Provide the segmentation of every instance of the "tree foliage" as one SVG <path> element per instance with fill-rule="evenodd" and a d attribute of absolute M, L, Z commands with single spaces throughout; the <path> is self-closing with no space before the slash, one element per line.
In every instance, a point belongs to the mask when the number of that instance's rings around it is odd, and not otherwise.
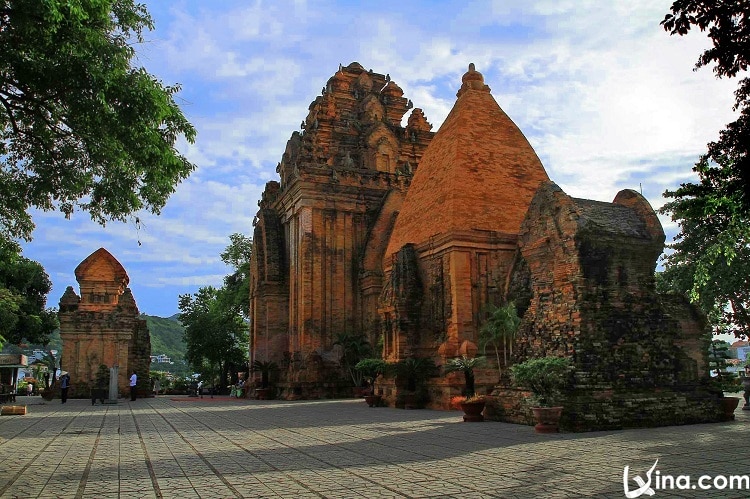
<path fill-rule="evenodd" d="M 179 297 L 180 321 L 185 328 L 184 336 L 187 347 L 184 359 L 199 373 L 212 376 L 220 375 L 225 379 L 231 367 L 238 368 L 246 364 L 248 355 L 248 325 L 247 320 L 249 308 L 249 264 L 252 248 L 252 240 L 240 234 L 231 234 L 229 246 L 221 253 L 222 261 L 234 268 L 234 273 L 224 278 L 224 286 L 218 289 L 211 286 L 201 287 L 195 295 L 186 294 Z"/>
<path fill-rule="evenodd" d="M 729 366 L 728 361 L 731 357 L 729 353 L 730 344 L 722 340 L 713 340 L 709 346 L 708 359 L 708 366 L 710 373 L 717 383 L 719 388 L 723 391 L 728 392 L 734 392 L 739 390 L 739 382 L 736 373 L 727 370 Z"/>
<path fill-rule="evenodd" d="M 569 375 L 570 359 L 555 357 L 541 357 L 527 360 L 521 363 L 511 366 L 511 375 L 514 383 L 521 388 L 526 388 L 532 390 L 534 401 L 543 407 L 552 406 L 557 403 L 560 396 L 569 386 Z"/>
<path fill-rule="evenodd" d="M 201 287 L 195 295 L 186 294 L 179 296 L 180 321 L 185 328 L 185 338 L 186 348 L 185 358 L 199 373 L 211 375 L 221 374 L 222 380 L 226 377 L 229 367 L 243 364 L 247 357 L 247 326 L 240 316 L 224 307 L 219 297 L 219 290 L 211 286 Z"/>
<path fill-rule="evenodd" d="M 662 22 L 663 28 L 671 34 L 687 35 L 694 26 L 706 32 L 713 45 L 701 54 L 696 64 L 696 69 L 713 64 L 713 70 L 717 77 L 733 78 L 747 71 L 750 60 L 750 2 L 743 0 L 676 0 Z M 739 80 L 735 96 L 734 110 L 739 110 L 739 117 L 720 132 L 719 140 L 708 144 L 707 158 L 704 158 L 705 167 L 708 174 L 721 179 L 725 191 L 742 204 L 744 210 L 750 212 L 750 78 L 744 77 Z"/>
<path fill-rule="evenodd" d="M 685 293 L 706 312 L 714 332 L 733 332 L 739 336 L 746 335 L 750 327 L 750 319 L 747 314 L 750 289 L 748 278 L 749 263 L 748 256 L 750 209 L 750 78 L 744 77 L 739 80 L 735 96 L 735 109 L 740 116 L 719 133 L 719 140 L 708 144 L 707 152 L 694 167 L 699 179 L 697 183 L 683 183 L 677 190 L 665 192 L 665 197 L 673 199 L 660 209 L 680 225 L 680 231 L 671 247 L 674 251 L 665 258 L 665 270 L 658 280 L 662 288 Z M 733 78 L 747 71 L 750 60 L 750 1 L 676 0 L 662 22 L 663 28 L 671 34 L 686 35 L 695 27 L 706 33 L 713 44 L 698 59 L 695 69 L 712 65 L 717 78 Z"/>
<path fill-rule="evenodd" d="M 521 319 L 518 315 L 515 303 L 511 301 L 500 307 L 491 308 L 489 317 L 480 329 L 479 342 L 483 352 L 486 356 L 486 350 L 488 346 L 494 350 L 498 369 L 499 371 L 503 365 L 508 365 L 508 357 L 512 352 L 513 341 L 516 333 L 520 325 Z M 503 360 L 501 363 L 500 352 L 503 351 Z"/>
<path fill-rule="evenodd" d="M 250 272 L 250 261 L 252 253 L 252 239 L 239 233 L 235 233 L 230 236 L 230 243 L 221 255 L 222 261 L 233 268 L 234 272 L 224 278 L 224 285 L 222 289 L 223 299 L 227 307 L 231 307 L 238 313 L 242 314 L 243 318 L 247 320 L 249 316 Z"/>
<path fill-rule="evenodd" d="M 665 196 L 673 199 L 661 209 L 661 213 L 669 213 L 681 228 L 670 248 L 674 251 L 664 257 L 665 270 L 659 277 L 660 290 L 684 293 L 706 313 L 714 333 L 733 333 L 739 337 L 750 333 L 750 318 L 747 313 L 750 302 L 750 213 L 744 209 L 738 199 L 741 193 L 727 191 L 723 175 L 728 169 L 709 167 L 707 158 L 703 158 L 695 168 L 701 180 L 696 184 L 683 184 L 678 190 L 665 192 Z"/>
<path fill-rule="evenodd" d="M 128 215 L 144 208 L 158 214 L 177 183 L 189 175 L 195 167 L 174 148 L 175 142 L 181 136 L 192 142 L 196 132 L 179 109 L 173 98 L 179 87 L 165 86 L 142 68 L 133 66 L 135 53 L 133 43 L 143 41 L 143 31 L 153 29 L 153 22 L 145 7 L 130 0 L 0 0 L 0 237 L 29 239 L 34 226 L 29 209 L 60 210 L 67 218 L 77 209 L 86 210 L 93 220 L 103 224 L 109 220 L 124 220 Z"/>
<path fill-rule="evenodd" d="M 17 344 L 25 340 L 30 343 L 45 344 L 49 341 L 50 336 L 58 326 L 56 311 L 46 309 L 46 297 L 53 285 L 43 268 L 39 263 L 21 256 L 18 246 L 0 238 L 0 347 L 4 341 Z"/>

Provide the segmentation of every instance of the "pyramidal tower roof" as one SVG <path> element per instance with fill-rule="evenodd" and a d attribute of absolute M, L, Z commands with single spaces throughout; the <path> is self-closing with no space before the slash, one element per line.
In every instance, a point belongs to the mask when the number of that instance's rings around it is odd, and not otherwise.
<path fill-rule="evenodd" d="M 75 272 L 76 279 L 80 282 L 84 280 L 99 281 L 109 281 L 128 286 L 129 278 L 124 268 L 116 258 L 104 248 L 99 248 L 85 259 L 76 267 Z"/>
<path fill-rule="evenodd" d="M 517 234 L 532 198 L 540 184 L 548 178 L 541 161 L 521 131 L 497 104 L 481 74 L 470 63 L 468 72 L 463 75 L 462 84 L 453 108 L 427 148 L 412 181 L 394 227 L 385 256 L 387 265 L 391 256 L 407 243 L 420 244 L 439 234 L 477 230 L 511 234 Z"/>

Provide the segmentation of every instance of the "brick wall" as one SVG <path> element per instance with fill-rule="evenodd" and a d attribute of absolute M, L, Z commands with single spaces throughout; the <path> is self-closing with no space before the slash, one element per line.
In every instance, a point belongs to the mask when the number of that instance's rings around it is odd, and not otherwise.
<path fill-rule="evenodd" d="M 706 389 L 705 354 L 701 349 L 701 338 L 706 334 L 705 323 L 696 310 L 683 300 L 659 296 L 654 289 L 654 269 L 664 241 L 663 232 L 645 199 L 632 191 L 620 193 L 613 204 L 570 198 L 552 182 L 541 187 L 531 204 L 519 238 L 521 264 L 516 266 L 516 283 L 528 282 L 530 300 L 519 330 L 515 361 L 548 355 L 569 357 L 572 361 L 571 386 L 565 400 L 567 428 L 577 430 L 675 424 L 718 420 L 717 395 Z M 529 408 L 520 403 L 525 396 L 511 389 L 507 384 L 495 391 L 497 418 L 510 421 L 528 422 Z"/>

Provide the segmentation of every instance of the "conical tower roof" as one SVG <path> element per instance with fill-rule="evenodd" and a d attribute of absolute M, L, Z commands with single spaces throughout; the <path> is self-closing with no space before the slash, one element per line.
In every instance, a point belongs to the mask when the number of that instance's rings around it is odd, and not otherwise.
<path fill-rule="evenodd" d="M 477 230 L 513 234 L 518 234 L 521 224 L 535 191 L 548 177 L 540 160 L 524 135 L 494 100 L 481 74 L 470 64 L 468 72 L 464 74 L 455 105 L 424 153 L 395 224 L 386 254 L 386 266 L 392 254 L 408 243 L 420 244 L 439 234 Z"/>
<path fill-rule="evenodd" d="M 125 287 L 129 282 L 129 278 L 124 268 L 116 258 L 104 248 L 99 248 L 85 259 L 76 267 L 75 272 L 76 279 L 79 283 L 84 280 L 115 282 L 119 284 L 122 283 Z"/>

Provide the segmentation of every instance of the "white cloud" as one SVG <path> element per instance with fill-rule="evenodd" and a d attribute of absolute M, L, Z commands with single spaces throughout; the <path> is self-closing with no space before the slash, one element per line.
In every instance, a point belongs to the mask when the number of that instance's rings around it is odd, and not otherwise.
<path fill-rule="evenodd" d="M 216 287 L 222 286 L 224 274 L 216 274 L 212 275 L 194 275 L 170 277 L 157 277 L 149 281 L 148 287 L 182 286 L 198 286 L 202 287 L 210 285 Z"/>
<path fill-rule="evenodd" d="M 356 61 L 378 72 L 389 73 L 437 130 L 453 105 L 462 75 L 471 61 L 482 72 L 497 101 L 523 131 L 543 161 L 551 178 L 573 196 L 611 201 L 618 190 L 642 186 L 654 208 L 664 204 L 660 192 L 692 177 L 691 167 L 706 145 L 731 118 L 733 81 L 716 81 L 708 67 L 693 73 L 692 67 L 708 41 L 698 31 L 686 37 L 670 37 L 659 25 L 671 1 L 632 0 L 603 3 L 590 0 L 569 0 L 448 2 L 439 8 L 410 1 L 384 8 L 378 3 L 229 1 L 218 3 L 187 2 L 166 4 L 148 0 L 149 8 L 158 13 L 157 30 L 147 35 L 150 43 L 138 48 L 141 62 L 161 80 L 183 84 L 177 100 L 199 133 L 195 144 L 179 143 L 178 148 L 199 168 L 179 186 L 160 216 L 141 214 L 142 225 L 112 223 L 103 229 L 80 212 L 67 222 L 58 214 L 38 214 L 36 240 L 26 248 L 44 264 L 55 281 L 58 297 L 70 282 L 74 266 L 98 247 L 107 246 L 123 263 L 145 298 L 137 296 L 141 309 L 148 312 L 161 298 L 144 288 L 157 286 L 165 293 L 187 292 L 191 287 L 221 283 L 222 272 L 229 272 L 218 259 L 232 232 L 250 233 L 264 183 L 277 178 L 275 171 L 289 137 L 307 113 L 307 107 L 339 65 Z M 666 230 L 675 228 L 662 216 Z"/>

